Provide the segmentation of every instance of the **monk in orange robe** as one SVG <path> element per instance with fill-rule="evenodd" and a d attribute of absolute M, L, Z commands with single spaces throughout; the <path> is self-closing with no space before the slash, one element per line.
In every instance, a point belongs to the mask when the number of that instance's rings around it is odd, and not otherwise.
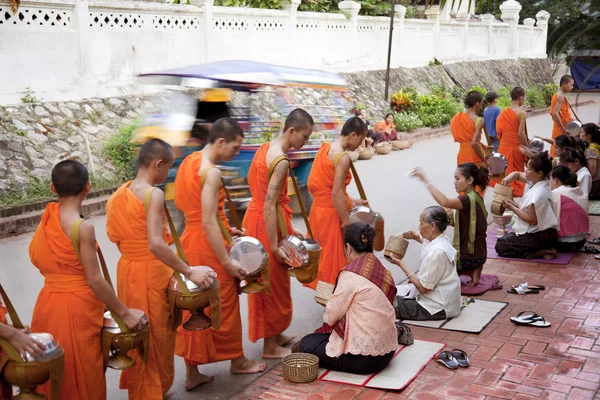
<path fill-rule="evenodd" d="M 278 227 L 277 208 L 281 209 L 288 231 L 302 234 L 293 228 L 291 211 L 287 185 L 289 162 L 285 160 L 278 163 L 269 180 L 269 168 L 278 156 L 285 155 L 290 148 L 300 149 L 306 144 L 315 124 L 312 118 L 305 110 L 297 109 L 290 113 L 286 119 L 283 132 L 275 141 L 264 143 L 257 151 L 249 168 L 248 181 L 252 195 L 252 199 L 249 205 L 242 224 L 246 231 L 246 235 L 257 238 L 264 246 L 270 259 L 271 296 L 263 292 L 249 294 L 248 304 L 249 310 L 249 338 L 254 342 L 262 338 L 264 339 L 262 354 L 264 358 L 281 358 L 292 351 L 282 346 L 290 341 L 295 337 L 282 335 L 283 331 L 290 325 L 292 316 L 292 303 L 290 289 L 290 278 L 283 264 L 287 256 L 283 249 L 279 247 L 279 241 L 282 237 Z"/>
<path fill-rule="evenodd" d="M 80 220 L 82 203 L 90 189 L 88 170 L 80 163 L 70 159 L 57 164 L 52 171 L 51 190 L 58 195 L 58 203 L 48 204 L 30 244 L 29 251 L 31 262 L 45 278 L 44 286 L 40 292 L 33 313 L 31 331 L 50 333 L 64 350 L 64 372 L 60 399 L 106 399 L 106 386 L 101 341 L 101 332 L 105 307 L 120 316 L 128 328 L 134 330 L 143 326 L 142 311 L 128 308 L 118 300 L 116 294 L 101 274 L 96 254 L 96 239 L 93 225 L 85 220 L 79 227 L 79 233 L 81 262 L 70 238 L 73 225 Z M 49 382 L 39 388 L 39 392 L 49 396 Z"/>
<path fill-rule="evenodd" d="M 520 87 L 515 87 L 511 92 L 511 107 L 507 108 L 501 112 L 496 122 L 496 129 L 500 140 L 499 153 L 503 154 L 507 159 L 507 164 L 506 176 L 515 171 L 524 172 L 527 158 L 520 150 L 521 145 L 528 146 L 528 140 L 526 134 L 526 126 L 525 113 L 522 109 L 525 96 L 525 90 Z M 514 180 L 509 184 L 513 189 L 513 197 L 522 197 L 524 192 L 525 184 Z"/>
<path fill-rule="evenodd" d="M 219 224 L 218 217 L 232 236 L 241 236 L 243 232 L 230 227 L 224 208 L 226 194 L 222 182 L 221 172 L 215 165 L 217 161 L 229 161 L 238 154 L 243 138 L 243 131 L 237 122 L 230 118 L 223 118 L 213 123 L 208 138 L 208 144 L 202 150 L 186 157 L 178 169 L 175 185 L 175 204 L 185 215 L 185 230 L 182 237 L 182 243 L 189 262 L 196 265 L 207 265 L 214 269 L 220 284 L 221 304 L 221 326 L 219 330 L 211 328 L 199 331 L 189 331 L 179 327 L 177 333 L 175 352 L 178 356 L 184 357 L 186 366 L 186 390 L 191 390 L 213 379 L 200 373 L 197 366 L 231 359 L 230 372 L 235 373 L 258 373 L 264 371 L 266 364 L 250 360 L 245 357 L 242 342 L 242 328 L 237 279 L 243 280 L 247 273 L 242 266 L 230 257 Z M 186 312 L 186 319 L 192 314 Z"/>
<path fill-rule="evenodd" d="M 206 288 L 213 282 L 216 275 L 211 268 L 192 268 L 182 261 L 170 248 L 171 239 L 166 230 L 163 218 L 163 212 L 165 205 L 164 194 L 161 190 L 153 187 L 164 182 L 174 161 L 173 147 L 159 139 L 150 139 L 141 147 L 138 160 L 139 170 L 135 179 L 124 184 L 112 195 L 106 206 L 107 220 L 107 232 L 109 239 L 117 245 L 122 255 L 117 265 L 117 290 L 120 299 L 129 306 L 142 309 L 149 319 L 151 331 L 147 363 L 144 363 L 136 352 L 129 353 L 135 360 L 135 365 L 122 373 L 120 387 L 129 391 L 129 399 L 144 400 L 162 400 L 170 388 L 174 378 L 174 356 L 175 334 L 170 328 L 170 312 L 166 292 L 170 279 L 174 271 L 182 274 L 202 288 Z"/>
<path fill-rule="evenodd" d="M 550 112 L 553 122 L 552 139 L 554 139 L 560 135 L 570 135 L 570 132 L 566 129 L 566 125 L 573 120 L 570 111 L 568 102 L 565 95 L 573 90 L 574 81 L 572 77 L 568 75 L 565 75 L 561 77 L 559 90 L 552 97 L 550 108 Z M 551 147 L 551 156 L 555 157 L 554 144 Z"/>
<path fill-rule="evenodd" d="M 316 280 L 303 286 L 315 289 L 319 281 L 335 284 L 338 274 L 348 263 L 342 233 L 344 228 L 349 222 L 349 209 L 364 204 L 363 200 L 350 198 L 345 190 L 351 180 L 350 165 L 352 161 L 346 150 L 355 151 L 367 135 L 366 125 L 360 118 L 352 117 L 346 121 L 336 142 L 323 144 L 317 153 L 308 180 L 308 188 L 313 197 L 313 204 L 311 208 L 309 219 L 314 237 L 321 247 L 318 276 Z"/>

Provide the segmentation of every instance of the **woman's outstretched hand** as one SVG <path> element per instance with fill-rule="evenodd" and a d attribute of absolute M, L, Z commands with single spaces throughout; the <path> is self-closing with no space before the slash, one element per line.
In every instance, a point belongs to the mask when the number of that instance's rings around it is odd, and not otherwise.
<path fill-rule="evenodd" d="M 427 183 L 425 176 L 421 170 L 417 167 L 415 167 L 409 172 L 409 176 L 412 177 L 417 178 L 422 181 L 422 182 Z"/>

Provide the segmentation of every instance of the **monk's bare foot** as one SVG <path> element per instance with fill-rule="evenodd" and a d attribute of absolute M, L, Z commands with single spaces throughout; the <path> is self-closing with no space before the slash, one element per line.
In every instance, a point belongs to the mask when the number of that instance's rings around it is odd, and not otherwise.
<path fill-rule="evenodd" d="M 175 394 L 176 393 L 172 391 L 168 391 L 167 393 L 163 395 L 163 400 L 168 400 L 174 396 Z"/>
<path fill-rule="evenodd" d="M 297 338 L 297 336 L 298 335 L 294 334 L 287 335 L 280 334 L 276 336 L 276 342 L 278 346 L 284 346 Z"/>
<path fill-rule="evenodd" d="M 186 379 L 184 386 L 186 391 L 192 391 L 202 385 L 212 381 L 214 379 L 213 376 L 200 374 L 196 367 L 188 367 Z"/>
<path fill-rule="evenodd" d="M 275 347 L 267 349 L 268 348 L 263 348 L 263 350 L 262 357 L 266 359 L 280 359 L 285 356 L 289 354 L 291 354 L 291 349 L 279 346 L 275 346 Z"/>
<path fill-rule="evenodd" d="M 244 355 L 231 361 L 230 372 L 233 374 L 253 374 L 263 372 L 266 368 L 266 363 L 247 359 Z"/>

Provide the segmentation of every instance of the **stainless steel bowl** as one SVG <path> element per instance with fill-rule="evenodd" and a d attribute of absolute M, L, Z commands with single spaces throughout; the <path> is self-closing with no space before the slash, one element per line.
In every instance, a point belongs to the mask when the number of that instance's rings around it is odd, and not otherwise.
<path fill-rule="evenodd" d="M 216 278 L 213 282 L 208 288 L 202 289 L 198 286 L 192 281 L 185 277 L 184 275 L 180 274 L 183 281 L 187 287 L 189 291 L 198 291 L 207 290 L 212 288 L 219 283 Z M 168 289 L 174 291 L 181 291 L 180 287 L 179 282 L 174 276 L 172 276 L 168 285 Z M 197 268 L 201 268 L 201 266 L 195 266 L 190 268 L 194 269 Z"/>
<path fill-rule="evenodd" d="M 502 173 L 506 171 L 508 165 L 507 160 L 505 156 L 499 153 L 493 153 L 488 160 L 488 163 L 490 167 L 490 173 L 493 175 L 497 175 Z"/>
<path fill-rule="evenodd" d="M 581 130 L 582 125 L 579 121 L 575 120 L 574 120 L 570 122 L 564 127 L 570 132 L 571 136 L 578 136 Z"/>
<path fill-rule="evenodd" d="M 247 236 L 243 236 L 233 240 L 229 247 L 230 256 L 245 268 L 249 275 L 252 275 L 260 272 L 264 267 L 267 261 L 268 257 L 264 247 L 258 239 Z"/>
<path fill-rule="evenodd" d="M 528 146 L 529 148 L 530 149 L 534 151 L 539 153 L 543 151 L 544 149 L 544 142 L 540 139 L 535 138 L 531 140 Z"/>
<path fill-rule="evenodd" d="M 349 214 L 349 223 L 359 222 L 368 224 L 374 227 L 381 218 L 380 214 L 375 212 L 368 207 L 364 206 L 359 206 L 352 209 Z"/>
<path fill-rule="evenodd" d="M 114 320 L 110 311 L 106 311 L 104 314 L 104 319 L 103 328 L 110 331 L 114 333 L 120 333 L 121 331 L 115 319 Z M 138 330 L 144 330 L 148 323 L 148 319 L 144 312 L 141 318 L 145 320 L 145 324 Z"/>
<path fill-rule="evenodd" d="M 288 256 L 288 264 L 290 267 L 299 268 L 305 267 L 309 261 L 309 254 L 307 246 L 303 240 L 295 236 L 289 235 L 281 239 L 278 246 L 282 247 Z"/>
<path fill-rule="evenodd" d="M 48 333 L 30 333 L 29 335 L 31 338 L 40 342 L 45 346 L 44 354 L 41 356 L 33 355 L 28 352 L 27 351 L 23 360 L 27 362 L 38 361 L 51 358 L 61 353 L 61 350 L 59 345 L 54 339 L 52 335 Z"/>

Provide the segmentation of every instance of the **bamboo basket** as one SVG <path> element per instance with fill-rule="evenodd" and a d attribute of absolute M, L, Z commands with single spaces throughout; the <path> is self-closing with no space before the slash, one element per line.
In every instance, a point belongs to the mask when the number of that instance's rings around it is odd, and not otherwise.
<path fill-rule="evenodd" d="M 388 142 L 384 142 L 386 143 L 379 143 L 374 146 L 376 154 L 385 155 L 390 153 L 392 150 L 392 144 Z"/>
<path fill-rule="evenodd" d="M 332 295 L 335 287 L 335 285 L 322 281 L 318 281 L 317 287 L 316 287 L 314 299 L 317 303 L 323 305 L 321 306 L 326 306 L 328 301 Z"/>
<path fill-rule="evenodd" d="M 359 158 L 359 150 L 354 150 L 356 151 L 347 151 L 347 152 L 350 156 L 350 158 L 352 162 L 356 162 Z"/>
<path fill-rule="evenodd" d="M 384 257 L 389 258 L 393 257 L 399 259 L 403 259 L 409 244 L 407 240 L 399 236 L 390 236 L 384 250 Z"/>
<path fill-rule="evenodd" d="M 359 160 L 366 160 L 370 159 L 374 156 L 375 150 L 371 147 L 362 147 L 358 149 L 359 155 Z"/>
<path fill-rule="evenodd" d="M 406 149 L 410 147 L 410 142 L 406 140 L 397 140 L 395 141 L 391 141 L 392 147 L 395 150 L 402 150 Z"/>
<path fill-rule="evenodd" d="M 502 204 L 503 201 L 513 200 L 513 196 L 512 187 L 500 185 L 501 184 L 495 184 L 491 208 L 491 213 L 497 216 L 501 216 L 505 213 L 505 208 Z"/>
<path fill-rule="evenodd" d="M 319 360 L 317 356 L 309 353 L 292 353 L 282 358 L 283 370 L 283 376 L 285 380 L 294 383 L 306 383 L 314 381 L 318 375 Z"/>

